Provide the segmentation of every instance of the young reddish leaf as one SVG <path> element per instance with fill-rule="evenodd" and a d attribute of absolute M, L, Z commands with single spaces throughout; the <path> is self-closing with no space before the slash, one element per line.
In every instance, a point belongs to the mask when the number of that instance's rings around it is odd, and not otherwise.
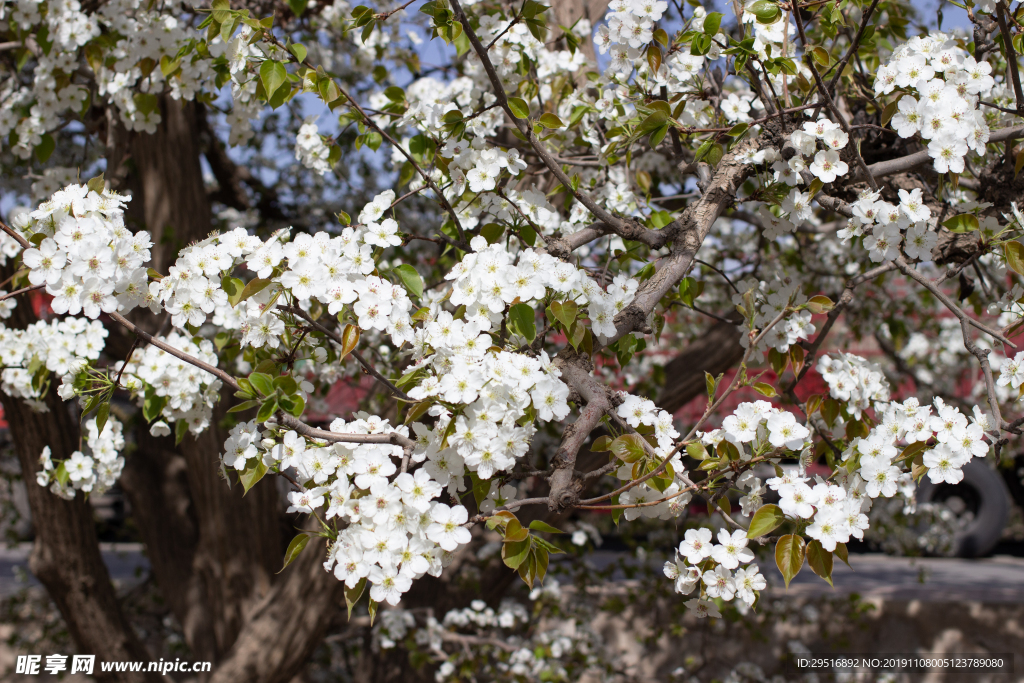
<path fill-rule="evenodd" d="M 342 360 L 354 350 L 358 343 L 360 336 L 360 330 L 356 325 L 348 324 L 344 329 L 342 335 L 342 352 L 339 361 Z"/>

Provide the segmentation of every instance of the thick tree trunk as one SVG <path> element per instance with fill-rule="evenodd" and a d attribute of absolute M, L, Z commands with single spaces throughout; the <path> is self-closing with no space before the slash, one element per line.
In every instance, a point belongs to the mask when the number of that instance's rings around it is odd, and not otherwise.
<path fill-rule="evenodd" d="M 133 457 L 122 483 L 132 502 L 142 536 L 149 550 L 155 578 L 183 629 L 186 641 L 197 659 L 218 662 L 233 645 L 250 609 L 270 588 L 272 573 L 279 565 L 283 552 L 278 520 L 279 501 L 273 477 L 261 482 L 243 498 L 240 487 L 229 488 L 218 466 L 226 434 L 218 426 L 230 401 L 231 392 L 225 392 L 208 429 L 196 439 L 188 435 L 177 450 L 170 439 L 155 439 L 140 429 L 139 450 Z M 212 228 L 212 213 L 200 169 L 201 105 L 177 102 L 165 96 L 161 99 L 162 121 L 154 135 L 134 134 L 128 143 L 136 174 L 127 181 L 141 190 L 132 201 L 154 239 L 153 268 L 166 273 L 181 247 L 205 237 Z"/>
<path fill-rule="evenodd" d="M 99 549 L 91 507 L 81 492 L 71 501 L 63 500 L 36 483 L 40 453 L 49 445 L 53 459 L 65 459 L 78 449 L 79 427 L 56 392 L 59 379 L 55 378 L 45 399 L 49 413 L 35 413 L 23 401 L 0 393 L 5 418 L 9 424 L 25 483 L 35 534 L 35 541 L 29 564 L 31 571 L 41 581 L 56 604 L 80 653 L 97 655 L 94 677 L 100 681 L 132 683 L 163 680 L 160 675 L 143 673 L 104 673 L 100 671 L 99 661 L 148 661 L 150 656 L 124 617 Z M 8 323 L 9 327 L 22 329 L 35 320 L 29 299 L 22 299 Z"/>
<path fill-rule="evenodd" d="M 253 610 L 239 635 L 233 650 L 215 671 L 210 683 L 283 683 L 299 673 L 314 651 L 334 617 L 342 610 L 344 584 L 322 568 L 327 546 L 323 540 L 315 538 L 311 540 L 299 558 L 282 573 L 281 577 Z"/>
<path fill-rule="evenodd" d="M 212 229 L 210 205 L 202 179 L 198 117 L 202 115 L 199 104 L 174 100 L 164 95 L 161 99 L 162 121 L 154 134 L 137 134 L 131 137 L 130 151 L 135 164 L 141 195 L 145 224 L 154 242 L 152 267 L 162 274 L 172 264 L 178 250 L 193 241 L 204 238 Z"/>

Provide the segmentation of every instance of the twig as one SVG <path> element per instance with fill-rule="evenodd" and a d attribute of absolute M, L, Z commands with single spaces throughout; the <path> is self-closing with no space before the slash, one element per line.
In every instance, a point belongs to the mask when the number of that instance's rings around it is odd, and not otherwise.
<path fill-rule="evenodd" d="M 36 285 L 23 288 L 7 294 L 0 296 L 0 301 L 3 301 L 21 294 L 41 289 L 45 287 L 45 283 Z"/>
<path fill-rule="evenodd" d="M 1019 114 L 1024 111 L 1024 94 L 1018 69 L 1017 56 L 1012 43 L 1010 32 L 1005 19 L 1005 3 L 1001 0 L 996 4 L 996 16 L 1002 36 L 1002 42 L 1006 52 L 1006 58 L 1009 64 L 1014 89 L 1017 112 Z"/>
<path fill-rule="evenodd" d="M 359 352 L 354 349 L 350 353 L 361 364 L 365 371 L 386 387 L 396 398 L 409 403 L 418 403 L 419 401 L 410 397 L 398 388 L 388 379 L 367 362 Z M 291 306 L 281 306 L 280 310 L 293 314 L 301 318 L 315 329 L 323 333 L 338 344 L 345 347 L 341 337 L 335 332 L 315 321 L 302 309 Z"/>

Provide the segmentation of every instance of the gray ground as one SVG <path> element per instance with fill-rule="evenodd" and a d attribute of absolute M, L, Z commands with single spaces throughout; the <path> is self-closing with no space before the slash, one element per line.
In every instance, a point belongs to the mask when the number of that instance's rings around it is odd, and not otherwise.
<path fill-rule="evenodd" d="M 800 597 L 837 593 L 844 594 L 856 592 L 862 596 L 901 600 L 919 600 L 932 602 L 963 601 L 1024 604 L 1024 558 L 1004 556 L 970 560 L 947 558 L 904 558 L 875 554 L 857 554 L 850 557 L 852 569 L 837 560 L 833 572 L 834 590 L 805 566 L 786 591 L 774 567 L 762 565 L 762 572 L 769 577 L 772 593 L 785 593 Z M 144 577 L 149 567 L 140 544 L 102 544 L 102 551 L 112 577 L 120 586 L 131 585 Z M 25 585 L 37 583 L 28 571 L 28 557 L 32 544 L 22 544 L 14 548 L 0 547 L 0 597 L 12 594 Z M 621 556 L 617 553 L 597 551 L 588 558 L 596 565 L 603 566 Z"/>

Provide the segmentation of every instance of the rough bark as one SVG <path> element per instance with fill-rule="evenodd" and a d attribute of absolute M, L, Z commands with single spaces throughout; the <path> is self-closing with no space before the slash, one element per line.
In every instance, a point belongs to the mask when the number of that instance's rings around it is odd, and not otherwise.
<path fill-rule="evenodd" d="M 152 267 L 163 274 L 172 262 L 178 250 L 194 240 L 202 238 L 211 231 L 211 212 L 202 178 L 198 129 L 198 103 L 176 101 L 164 95 L 161 99 L 162 121 L 154 134 L 137 134 L 132 137 L 130 147 L 142 196 L 145 224 L 154 242 Z"/>
<path fill-rule="evenodd" d="M 260 484 L 243 501 L 240 490 L 231 491 L 220 475 L 218 464 L 224 436 L 215 426 L 224 413 L 220 411 L 209 430 L 197 440 L 188 437 L 176 454 L 170 439 L 153 439 L 142 429 L 138 435 L 140 450 L 130 458 L 122 484 L 131 501 L 139 529 L 148 548 L 155 577 L 196 658 L 215 662 L 231 648 L 252 603 L 268 590 L 272 568 L 280 558 L 276 492 L 272 481 Z M 206 236 L 212 225 L 212 214 L 200 169 L 202 105 L 178 103 L 166 97 L 161 99 L 162 121 L 154 135 L 134 134 L 125 139 L 116 123 L 108 127 L 108 166 L 122 168 L 125 155 L 131 156 L 130 172 L 121 181 L 133 193 L 132 207 L 140 227 L 149 230 L 154 240 L 153 267 L 164 273 L 181 247 Z M 123 330 L 117 329 L 110 340 L 130 343 Z M 158 320 L 148 316 L 139 324 L 152 328 Z"/>
<path fill-rule="evenodd" d="M 81 493 L 68 502 L 35 483 L 41 451 L 49 445 L 53 459 L 65 459 L 78 449 L 79 426 L 56 392 L 57 379 L 44 399 L 50 412 L 37 414 L 22 400 L 0 393 L 5 418 L 9 424 L 24 479 L 35 532 L 35 541 L 29 564 L 32 573 L 41 581 L 56 604 L 80 653 L 97 655 L 94 677 L 102 682 L 132 683 L 163 680 L 159 675 L 143 673 L 102 673 L 98 661 L 147 661 L 151 657 L 128 623 L 121 609 L 106 566 L 100 553 L 91 506 Z M 29 299 L 22 299 L 7 324 L 11 328 L 23 328 L 35 320 Z"/>
<path fill-rule="evenodd" d="M 197 438 L 187 436 L 175 453 L 171 439 L 155 439 L 140 429 L 139 450 L 132 458 L 123 485 L 132 502 L 141 533 L 150 553 L 154 576 L 184 632 L 185 638 L 196 659 L 218 662 L 234 644 L 250 609 L 269 590 L 273 571 L 278 567 L 283 551 L 278 521 L 279 500 L 272 477 L 259 484 L 243 498 L 240 486 L 230 487 L 221 475 L 219 461 L 226 434 L 219 427 L 232 393 L 225 392 L 207 430 Z M 165 273 L 180 248 L 207 235 L 212 225 L 212 213 L 200 169 L 202 121 L 201 105 L 180 103 L 163 96 L 161 103 L 163 120 L 154 135 L 136 134 L 129 140 L 135 181 L 141 192 L 133 200 L 153 238 L 153 268 Z"/>
<path fill-rule="evenodd" d="M 740 335 L 735 325 L 719 322 L 714 325 L 701 337 L 690 344 L 675 358 L 665 366 L 665 384 L 657 400 L 658 406 L 672 414 L 694 398 L 705 393 L 706 389 L 705 371 L 715 376 L 728 370 L 737 364 L 742 358 L 744 350 L 740 343 Z"/>
<path fill-rule="evenodd" d="M 210 683 L 279 683 L 289 680 L 299 672 L 320 642 L 333 617 L 338 613 L 343 596 L 344 584 L 322 568 L 327 546 L 322 539 L 313 539 L 297 560 L 281 574 L 281 578 L 253 609 L 232 650 L 213 674 Z"/>
<path fill-rule="evenodd" d="M 233 646 L 251 609 L 270 589 L 274 571 L 278 570 L 284 553 L 278 522 L 279 500 L 274 477 L 267 477 L 243 496 L 242 487 L 237 483 L 230 487 L 220 474 L 220 456 L 226 435 L 217 425 L 227 408 L 227 397 L 223 396 L 209 428 L 196 438 L 187 435 L 180 449 L 186 462 L 188 483 L 198 522 L 199 537 L 192 568 L 205 587 L 201 595 L 213 616 L 214 648 L 213 661 L 220 661 Z M 290 605 L 289 609 L 302 610 L 302 605 Z"/>

